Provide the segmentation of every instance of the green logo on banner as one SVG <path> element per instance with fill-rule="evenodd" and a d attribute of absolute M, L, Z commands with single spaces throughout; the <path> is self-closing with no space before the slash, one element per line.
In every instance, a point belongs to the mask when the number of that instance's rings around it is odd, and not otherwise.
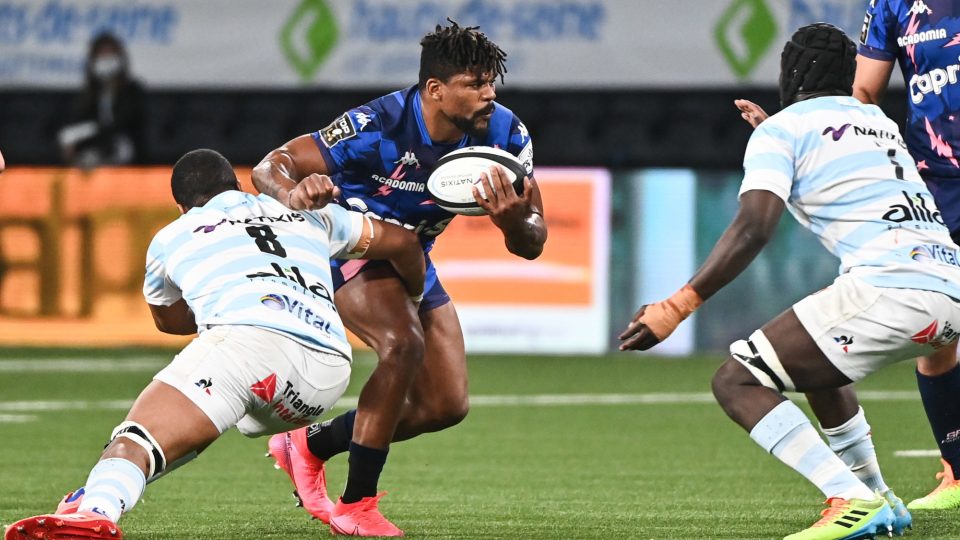
<path fill-rule="evenodd" d="M 281 30 L 280 39 L 282 50 L 288 61 L 304 81 L 310 81 L 326 59 L 336 43 L 338 36 L 338 29 L 334 15 L 325 0 L 303 0 Z"/>
<path fill-rule="evenodd" d="M 739 79 L 744 79 L 749 75 L 769 49 L 777 34 L 777 26 L 773 15 L 763 0 L 735 0 L 723 14 L 716 24 L 714 31 L 717 45 L 733 71 Z"/>

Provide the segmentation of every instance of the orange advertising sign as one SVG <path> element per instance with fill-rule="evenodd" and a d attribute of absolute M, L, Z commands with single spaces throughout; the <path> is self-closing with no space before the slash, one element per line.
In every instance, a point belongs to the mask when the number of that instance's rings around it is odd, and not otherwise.
<path fill-rule="evenodd" d="M 437 240 L 431 255 L 441 281 L 456 305 L 463 324 L 468 350 L 493 352 L 525 351 L 588 352 L 601 351 L 606 349 L 610 202 L 610 179 L 608 171 L 597 169 L 537 168 L 537 180 L 543 197 L 545 218 L 548 228 L 548 239 L 540 258 L 529 261 L 509 253 L 505 247 L 503 234 L 488 218 L 460 216 L 454 219 Z M 521 329 L 526 335 L 516 335 Z"/>

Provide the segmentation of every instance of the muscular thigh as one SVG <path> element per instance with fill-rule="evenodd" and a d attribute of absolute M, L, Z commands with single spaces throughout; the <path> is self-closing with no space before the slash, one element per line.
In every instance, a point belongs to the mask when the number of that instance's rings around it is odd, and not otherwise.
<path fill-rule="evenodd" d="M 458 316 L 452 301 L 439 307 L 422 313 L 420 317 L 424 332 L 426 345 L 424 363 L 415 381 L 410 394 L 411 401 L 440 400 L 466 400 L 468 391 L 467 365 L 462 330 Z"/>
<path fill-rule="evenodd" d="M 403 283 L 389 265 L 378 265 L 358 274 L 338 288 L 335 294 L 335 303 L 344 325 L 364 342 L 378 352 L 395 340 L 410 339 L 422 339 L 422 332 L 415 308 L 409 300 Z"/>

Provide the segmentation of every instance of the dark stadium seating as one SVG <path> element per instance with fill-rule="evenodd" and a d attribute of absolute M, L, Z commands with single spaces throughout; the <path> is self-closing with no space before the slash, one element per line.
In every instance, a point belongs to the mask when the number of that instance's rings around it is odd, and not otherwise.
<path fill-rule="evenodd" d="M 732 102 L 737 96 L 752 99 L 771 111 L 777 110 L 777 94 L 771 90 L 631 91 L 587 91 L 547 92 L 501 89 L 497 100 L 514 110 L 523 120 L 535 139 L 535 162 L 542 165 L 605 166 L 614 168 L 653 167 L 740 168 L 743 150 L 751 130 L 741 119 Z M 294 136 L 318 129 L 348 108 L 363 103 L 387 91 L 367 90 L 359 92 L 305 91 L 287 92 L 194 92 L 152 91 L 148 93 L 145 155 L 147 164 L 169 164 L 188 150 L 199 147 L 217 148 L 238 165 L 256 164 L 266 152 Z M 73 95 L 49 91 L 0 91 L 0 144 L 9 164 L 55 165 L 61 163 L 56 136 Z M 884 107 L 895 120 L 902 121 L 905 108 L 903 91 L 892 91 Z"/>

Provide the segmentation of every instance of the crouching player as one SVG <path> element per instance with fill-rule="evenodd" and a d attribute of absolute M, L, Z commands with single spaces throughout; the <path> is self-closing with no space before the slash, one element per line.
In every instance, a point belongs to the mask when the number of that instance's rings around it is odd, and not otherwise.
<path fill-rule="evenodd" d="M 148 482 L 193 458 L 233 425 L 248 437 L 281 433 L 309 423 L 333 406 L 346 388 L 350 375 L 351 351 L 333 301 L 329 258 L 386 258 L 399 275 L 413 303 L 418 303 L 423 291 L 425 264 L 419 241 L 413 233 L 331 205 L 315 211 L 291 210 L 269 197 L 242 193 L 230 163 L 212 150 L 195 150 L 180 158 L 172 172 L 172 192 L 182 216 L 158 233 L 148 249 L 144 293 L 158 329 L 169 334 L 200 334 L 142 391 L 89 475 L 84 488 L 63 500 L 56 513 L 23 519 L 7 527 L 4 540 L 47 538 L 122 538 L 117 520 L 136 505 Z M 323 198 L 334 198 L 338 189 L 327 182 Z"/>
<path fill-rule="evenodd" d="M 827 540 L 865 538 L 888 533 L 896 521 L 887 499 L 864 484 L 822 440 L 801 410 L 782 395 L 783 391 L 812 391 L 845 386 L 891 363 L 922 355 L 951 357 L 956 353 L 960 308 L 960 264 L 957 250 L 894 124 L 874 105 L 864 105 L 852 97 L 853 69 L 844 69 L 856 55 L 855 45 L 837 28 L 822 23 L 800 28 L 786 45 L 781 58 L 780 94 L 783 110 L 758 126 L 746 149 L 739 212 L 693 279 L 670 299 L 642 307 L 621 337 L 621 349 L 648 349 L 667 337 L 681 321 L 746 268 L 773 233 L 786 205 L 799 222 L 818 236 L 825 247 L 841 259 L 841 276 L 829 287 L 802 300 L 749 337 L 731 345 L 731 356 L 713 377 L 713 392 L 721 406 L 759 445 L 812 482 L 826 495 L 829 507 L 812 527 L 786 538 L 793 540 Z"/>

